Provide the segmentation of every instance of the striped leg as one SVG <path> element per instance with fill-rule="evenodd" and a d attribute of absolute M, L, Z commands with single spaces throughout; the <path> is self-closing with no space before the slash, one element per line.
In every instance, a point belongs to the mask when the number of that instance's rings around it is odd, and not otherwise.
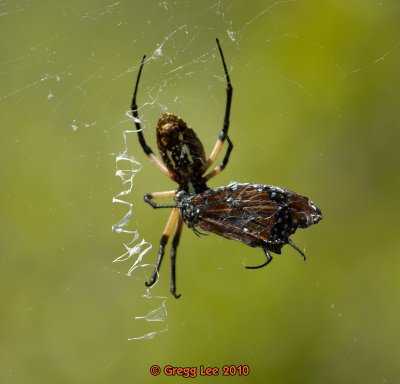
<path fill-rule="evenodd" d="M 154 285 L 158 278 L 159 272 L 164 255 L 165 247 L 178 219 L 180 214 L 179 212 L 179 208 L 174 208 L 171 213 L 161 238 L 160 243 L 158 254 L 158 259 L 153 273 L 149 281 L 144 284 L 148 287 Z"/>

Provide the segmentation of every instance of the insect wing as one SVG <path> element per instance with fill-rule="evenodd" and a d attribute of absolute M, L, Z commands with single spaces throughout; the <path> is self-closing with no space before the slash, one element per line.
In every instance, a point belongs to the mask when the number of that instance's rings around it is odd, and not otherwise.
<path fill-rule="evenodd" d="M 269 248 L 275 252 L 280 253 L 280 249 L 285 243 L 286 238 L 277 236 L 279 231 L 284 224 L 284 219 L 288 214 L 288 207 L 280 202 L 279 199 L 273 199 L 274 191 L 267 186 L 262 186 L 247 184 L 239 184 L 235 183 L 228 186 L 212 189 L 195 196 L 191 199 L 191 203 L 195 209 L 199 211 L 198 219 L 197 223 L 201 229 L 217 234 L 226 238 L 240 241 L 252 247 L 265 246 L 269 242 Z"/>

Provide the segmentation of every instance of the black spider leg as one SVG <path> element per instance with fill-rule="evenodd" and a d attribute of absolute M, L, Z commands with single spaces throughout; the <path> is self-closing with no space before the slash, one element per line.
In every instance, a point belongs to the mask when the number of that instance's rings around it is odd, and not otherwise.
<path fill-rule="evenodd" d="M 221 172 L 224 168 L 225 168 L 228 163 L 230 156 L 231 153 L 233 149 L 233 144 L 226 132 L 225 134 L 225 138 L 228 144 L 228 147 L 226 152 L 222 161 L 219 165 L 218 167 Z"/>
<path fill-rule="evenodd" d="M 182 295 L 176 293 L 176 260 L 177 248 L 179 244 L 181 234 L 183 225 L 183 221 L 181 217 L 179 217 L 176 225 L 176 229 L 172 244 L 170 255 L 171 268 L 171 272 L 170 291 L 174 296 L 176 298 L 178 298 Z"/>
<path fill-rule="evenodd" d="M 149 281 L 145 282 L 146 287 L 150 287 L 154 285 L 157 280 L 159 275 L 159 271 L 164 255 L 165 251 L 165 247 L 168 241 L 169 237 L 169 236 L 163 234 L 161 238 L 158 253 L 158 259 L 152 275 Z"/>
<path fill-rule="evenodd" d="M 232 101 L 233 89 L 228 71 L 222 49 L 219 42 L 218 38 L 216 39 L 222 62 L 227 82 L 227 86 L 226 90 L 227 94 L 227 99 L 225 111 L 224 121 L 222 133 L 226 137 L 229 128 L 230 122 L 230 115 L 231 105 Z M 229 144 L 232 145 L 232 143 Z"/>
<path fill-rule="evenodd" d="M 137 105 L 136 100 L 138 89 L 139 84 L 143 68 L 146 57 L 146 55 L 144 55 L 142 59 L 137 77 L 133 95 L 131 106 L 132 113 L 134 118 L 134 122 L 136 127 L 139 139 L 139 141 L 144 151 L 147 155 L 153 154 L 153 153 L 152 149 L 148 146 L 144 138 L 144 136 L 142 132 L 140 121 L 137 109 Z"/>
<path fill-rule="evenodd" d="M 293 243 L 291 239 L 288 239 L 288 244 L 293 247 L 296 251 L 300 253 L 300 254 L 303 258 L 304 261 L 306 261 L 306 257 L 303 251 L 302 251 Z"/>
<path fill-rule="evenodd" d="M 166 245 L 178 219 L 180 222 L 180 214 L 178 208 L 174 207 L 172 211 L 168 220 L 162 236 L 160 242 L 158 253 L 158 257 L 156 265 L 152 275 L 149 281 L 144 283 L 148 287 L 154 285 L 158 278 L 159 272 L 164 255 Z M 163 208 L 162 206 L 158 206 L 158 208 Z M 178 243 L 179 241 L 179 237 L 180 233 L 178 236 Z M 174 240 L 172 240 L 176 242 L 175 235 Z M 172 293 L 172 286 L 171 291 Z M 176 254 L 176 248 L 175 251 Z M 172 254 L 171 257 L 172 259 Z M 174 258 L 175 260 L 175 255 Z"/>
<path fill-rule="evenodd" d="M 222 49 L 219 42 L 218 37 L 216 40 L 218 48 L 221 58 L 222 62 L 227 83 L 226 88 L 226 93 L 227 95 L 223 127 L 221 131 L 217 142 L 207 162 L 206 170 L 216 158 L 220 152 L 225 141 L 226 140 L 228 144 L 227 150 L 221 163 L 217 166 L 210 172 L 203 177 L 206 181 L 220 173 L 227 165 L 233 148 L 233 144 L 228 135 L 228 132 L 230 124 L 230 115 L 232 100 L 233 93 L 233 89 L 223 53 Z"/>
<path fill-rule="evenodd" d="M 174 193 L 175 195 L 175 191 L 167 191 L 165 192 L 160 192 L 150 193 L 146 193 L 144 196 L 144 200 L 147 204 L 151 205 L 154 209 L 163 208 L 176 208 L 176 205 L 168 204 L 158 204 L 152 199 L 156 198 L 160 198 L 156 195 L 166 195 L 170 193 Z M 167 196 L 160 196 L 163 197 L 169 197 Z"/>
<path fill-rule="evenodd" d="M 271 255 L 267 249 L 263 248 L 263 252 L 264 251 L 266 256 L 266 260 L 263 264 L 256 266 L 245 266 L 246 269 L 258 269 L 264 267 L 269 264 L 272 260 L 272 256 Z"/>
<path fill-rule="evenodd" d="M 136 81 L 131 104 L 131 109 L 134 120 L 135 125 L 138 136 L 139 142 L 142 148 L 145 153 L 156 165 L 162 172 L 172 179 L 174 179 L 172 174 L 166 167 L 154 154 L 153 150 L 148 146 L 146 142 L 142 131 L 140 119 L 139 117 L 137 104 L 136 100 L 141 76 L 145 61 L 147 55 L 144 55 L 141 61 Z"/>

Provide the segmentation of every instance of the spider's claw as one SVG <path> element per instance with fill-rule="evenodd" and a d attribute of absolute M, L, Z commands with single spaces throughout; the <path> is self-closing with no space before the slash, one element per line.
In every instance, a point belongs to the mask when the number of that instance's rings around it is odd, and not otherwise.
<path fill-rule="evenodd" d="M 146 282 L 145 281 L 145 286 L 149 288 L 153 286 L 155 284 L 156 280 L 157 279 L 150 279 L 150 281 Z"/>
<path fill-rule="evenodd" d="M 149 281 L 147 281 L 145 282 L 145 286 L 149 288 L 153 286 L 157 281 L 158 279 L 158 270 L 155 270 Z"/>
<path fill-rule="evenodd" d="M 171 290 L 172 295 L 177 299 L 179 299 L 181 296 L 181 294 L 177 294 L 176 291 Z"/>

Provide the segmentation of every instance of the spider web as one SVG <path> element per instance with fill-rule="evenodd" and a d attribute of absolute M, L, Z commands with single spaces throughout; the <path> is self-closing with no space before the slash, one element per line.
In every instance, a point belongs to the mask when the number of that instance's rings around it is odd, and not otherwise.
<path fill-rule="evenodd" d="M 1 1 L 0 116 L 2 127 L 2 273 L 0 277 L 3 304 L 0 379 L 5 382 L 109 382 L 133 377 L 139 381 L 149 380 L 150 365 L 215 366 L 249 364 L 251 375 L 230 377 L 239 382 L 341 382 L 395 383 L 400 377 L 395 359 L 399 352 L 398 314 L 395 298 L 400 293 L 395 272 L 399 266 L 395 214 L 399 208 L 397 88 L 400 47 L 398 20 L 400 8 L 396 1 L 311 2 L 303 0 L 257 1 L 161 1 L 155 2 L 22 0 L 13 2 Z M 158 282 L 149 290 L 145 286 L 156 262 L 158 243 L 169 212 L 157 212 L 142 202 L 144 192 L 170 190 L 177 187 L 155 169 L 139 147 L 129 106 L 142 54 L 148 54 L 138 95 L 139 112 L 146 141 L 156 150 L 154 128 L 160 113 L 168 111 L 178 114 L 195 129 L 209 154 L 221 128 L 225 104 L 225 81 L 214 38 L 221 41 L 234 89 L 230 134 L 235 146 L 228 168 L 209 186 L 227 185 L 231 180 L 279 185 L 312 197 L 325 216 L 319 225 L 297 234 L 295 243 L 306 250 L 308 260 L 305 266 L 286 246 L 266 270 L 247 272 L 242 267 L 262 260 L 262 252 L 212 235 L 199 238 L 185 229 L 178 252 L 177 281 L 181 300 L 170 298 L 168 246 Z"/>

